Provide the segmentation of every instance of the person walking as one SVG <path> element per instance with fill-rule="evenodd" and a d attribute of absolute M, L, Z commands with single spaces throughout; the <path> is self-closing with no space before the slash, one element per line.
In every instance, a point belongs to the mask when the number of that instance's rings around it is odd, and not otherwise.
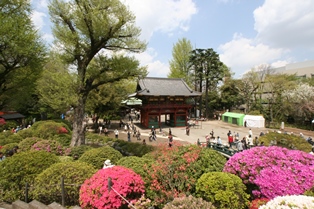
<path fill-rule="evenodd" d="M 114 131 L 115 135 L 115 138 L 118 139 L 119 132 L 116 128 Z"/>

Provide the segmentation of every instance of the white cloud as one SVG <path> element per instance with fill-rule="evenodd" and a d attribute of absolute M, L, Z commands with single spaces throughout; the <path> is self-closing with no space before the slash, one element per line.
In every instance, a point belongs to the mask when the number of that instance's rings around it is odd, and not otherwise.
<path fill-rule="evenodd" d="M 39 11 L 34 10 L 31 15 L 32 22 L 33 22 L 37 30 L 38 28 L 39 30 L 42 29 L 45 24 L 44 19 L 45 17 L 46 19 L 46 14 L 42 12 L 37 12 Z"/>
<path fill-rule="evenodd" d="M 235 34 L 232 41 L 226 43 L 219 46 L 218 50 L 220 51 L 220 57 L 221 61 L 225 63 L 229 67 L 231 67 L 231 71 L 235 72 L 236 76 L 237 77 L 241 76 L 241 73 L 245 72 L 255 66 L 262 63 L 271 63 L 278 59 L 288 51 L 283 49 L 277 48 L 271 48 L 271 47 L 261 43 L 259 43 L 251 39 L 245 38 L 238 34 Z"/>
<path fill-rule="evenodd" d="M 303 47 L 314 50 L 314 44 L 313 40 L 314 34 L 314 29 L 313 25 L 314 21 L 314 0 L 300 0 L 296 1 L 276 0 L 265 0 L 264 4 L 258 8 L 254 12 L 255 24 L 254 28 L 258 33 L 258 38 L 262 41 L 273 46 L 281 47 L 285 48 L 292 47 Z"/>
<path fill-rule="evenodd" d="M 31 0 L 31 4 L 37 9 L 44 9 L 46 10 L 48 5 L 48 1 L 46 0 Z"/>
<path fill-rule="evenodd" d="M 155 50 L 151 48 L 150 47 L 147 51 L 140 54 L 135 54 L 135 56 L 140 62 L 142 66 L 147 66 L 149 74 L 147 75 L 150 77 L 167 77 L 167 75 L 169 72 L 169 68 L 168 64 L 162 62 L 158 60 L 154 60 L 157 56 L 157 54 Z"/>
<path fill-rule="evenodd" d="M 136 17 L 136 21 L 138 26 L 142 29 L 142 39 L 149 41 L 154 32 L 158 31 L 170 35 L 176 30 L 187 31 L 189 28 L 189 23 L 192 16 L 197 13 L 197 9 L 195 3 L 191 0 L 144 0 L 124 0 L 125 4 L 129 5 L 131 11 L 133 11 Z"/>

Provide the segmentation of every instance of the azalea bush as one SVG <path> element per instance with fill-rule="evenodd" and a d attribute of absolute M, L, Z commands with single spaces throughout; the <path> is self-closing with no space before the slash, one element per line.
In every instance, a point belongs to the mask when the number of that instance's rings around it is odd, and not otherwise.
<path fill-rule="evenodd" d="M 256 199 L 255 199 L 249 203 L 249 209 L 259 209 L 260 206 L 265 205 L 268 201 L 269 203 L 269 199 L 267 198 L 258 198 Z"/>
<path fill-rule="evenodd" d="M 265 146 L 267 146 L 271 145 L 272 142 L 276 141 L 276 146 L 285 147 L 283 148 L 292 149 L 300 150 L 306 152 L 310 152 L 311 150 L 311 146 L 305 139 L 300 137 L 300 136 L 286 134 L 282 133 L 271 132 L 264 135 L 259 138 L 259 141 L 263 141 Z"/>
<path fill-rule="evenodd" d="M 36 151 L 42 150 L 58 155 L 65 155 L 64 150 L 61 144 L 58 142 L 54 140 L 43 140 L 36 142 L 31 148 L 31 150 L 38 150 Z"/>
<path fill-rule="evenodd" d="M 105 147 L 101 147 L 88 150 L 79 158 L 79 161 L 82 161 L 88 163 L 92 165 L 97 169 L 99 169 L 103 168 L 103 167 L 105 160 L 109 159 L 110 160 L 112 164 L 116 164 L 119 159 L 123 157 L 121 153 L 113 148 L 109 146 L 103 146 Z"/>
<path fill-rule="evenodd" d="M 240 177 L 247 186 L 250 192 L 256 197 L 265 197 L 271 199 L 277 196 L 304 194 L 302 193 L 313 186 L 314 178 L 314 164 L 313 166 L 314 156 L 304 152 L 295 150 L 288 150 L 288 149 L 275 146 L 270 147 L 257 147 L 238 153 L 231 157 L 225 165 L 224 171 L 234 174 Z"/>
<path fill-rule="evenodd" d="M 61 122 L 57 122 L 48 120 L 49 121 L 39 121 L 33 124 L 31 128 L 34 134 L 34 136 L 46 139 L 52 139 L 54 135 L 63 134 L 67 133 L 70 134 L 70 129 L 65 123 Z"/>
<path fill-rule="evenodd" d="M 305 196 L 301 195 L 293 195 L 291 196 L 279 196 L 268 202 L 267 204 L 260 207 L 258 208 L 261 209 L 290 209 L 288 208 L 295 209 L 307 209 L 314 208 L 314 197 Z"/>
<path fill-rule="evenodd" d="M 163 208 L 164 209 L 215 209 L 216 207 L 212 204 L 211 203 L 206 201 L 201 198 L 197 198 L 192 196 L 192 195 L 187 196 L 189 197 L 182 197 L 176 198 L 171 202 L 166 204 Z"/>
<path fill-rule="evenodd" d="M 219 172 L 210 172 L 202 175 L 198 180 L 196 186 L 196 194 L 200 197 L 207 201 L 212 203 L 215 207 L 220 208 L 245 209 L 247 207 L 249 199 L 249 194 L 245 193 L 246 188 L 241 179 L 237 176 L 229 173 Z"/>
<path fill-rule="evenodd" d="M 28 137 L 24 139 L 18 144 L 20 151 L 27 151 L 31 149 L 33 145 L 37 143 L 38 142 L 43 140 L 42 138 L 34 137 Z"/>
<path fill-rule="evenodd" d="M 60 162 L 57 156 L 53 154 L 49 153 L 45 151 L 28 151 L 15 154 L 11 157 L 6 158 L 5 160 L 0 163 L 0 186 L 2 193 L 0 197 L 0 201 L 12 202 L 18 199 L 23 200 L 25 197 L 24 190 L 25 192 L 25 184 L 27 183 L 30 185 L 32 185 L 35 178 L 43 171 L 52 165 L 56 163 Z"/>
<path fill-rule="evenodd" d="M 65 194 L 66 206 L 79 205 L 79 188 L 82 183 L 87 179 L 91 177 L 97 171 L 90 165 L 83 162 L 76 161 L 74 162 L 63 162 L 55 164 L 51 166 L 39 174 L 35 179 L 33 188 L 31 191 L 30 196 L 35 199 L 45 204 L 49 204 L 57 200 L 61 200 L 61 177 L 65 178 L 64 179 L 65 189 Z"/>
<path fill-rule="evenodd" d="M 131 169 L 138 174 L 145 178 L 146 177 L 148 177 L 147 171 L 151 166 L 151 165 L 153 162 L 153 160 L 148 160 L 150 159 L 139 157 L 133 156 L 129 156 L 127 157 L 122 157 L 117 163 L 117 165 L 123 166 Z"/>
<path fill-rule="evenodd" d="M 116 209 L 124 207 L 127 207 L 128 204 L 115 192 L 117 192 L 124 197 L 130 202 L 136 201 L 141 198 L 145 191 L 144 182 L 140 176 L 130 169 L 120 166 L 113 166 L 105 169 L 101 169 L 97 172 L 90 178 L 85 181 L 81 187 L 79 200 L 82 208 L 97 209 Z M 112 178 L 112 188 L 109 192 L 108 187 L 108 178 Z"/>
<path fill-rule="evenodd" d="M 212 150 L 208 149 L 203 149 L 200 147 L 195 145 L 185 146 L 174 146 L 170 148 L 166 145 L 160 147 L 147 158 L 150 159 L 155 159 L 151 166 L 147 171 L 150 182 L 151 182 L 147 192 L 148 197 L 155 200 L 160 205 L 173 200 L 174 198 L 179 197 L 183 194 L 193 194 L 195 191 L 195 185 L 197 180 L 203 173 L 213 171 L 221 171 L 226 161 L 223 156 Z"/>

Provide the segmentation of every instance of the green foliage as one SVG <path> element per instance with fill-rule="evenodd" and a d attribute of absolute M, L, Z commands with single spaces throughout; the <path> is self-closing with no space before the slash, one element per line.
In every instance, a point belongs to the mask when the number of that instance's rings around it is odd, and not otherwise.
<path fill-rule="evenodd" d="M 0 150 L 6 155 L 7 152 L 11 150 L 16 146 L 18 146 L 18 144 L 16 143 L 9 143 L 5 145 L 4 145 L 2 149 Z"/>
<path fill-rule="evenodd" d="M 310 189 L 304 192 L 304 195 L 309 196 L 310 196 L 314 197 L 314 184 L 313 187 Z"/>
<path fill-rule="evenodd" d="M 210 172 L 202 175 L 198 180 L 196 186 L 196 194 L 200 197 L 207 201 L 211 202 L 215 207 L 223 209 L 227 209 L 231 208 L 236 209 L 243 209 L 247 208 L 249 195 L 245 192 L 246 188 L 241 179 L 237 176 L 229 173 L 217 172 Z"/>
<path fill-rule="evenodd" d="M 203 173 L 218 171 L 222 171 L 226 162 L 227 161 L 225 157 L 216 151 L 211 149 L 202 149 L 202 150 L 198 159 L 194 164 L 193 166 L 195 167 L 195 172 L 194 177 L 198 179 Z"/>
<path fill-rule="evenodd" d="M 28 137 L 32 137 L 33 135 L 33 130 L 29 128 L 26 129 L 24 129 L 17 132 L 19 133 L 16 133 L 24 139 Z"/>
<path fill-rule="evenodd" d="M 57 141 L 58 142 L 63 146 L 66 147 L 70 145 L 71 139 L 71 135 L 69 134 L 57 134 L 59 135 L 54 135 L 52 138 L 52 139 Z"/>
<path fill-rule="evenodd" d="M 12 128 L 17 127 L 17 125 L 20 125 L 15 121 L 6 121 L 6 124 L 0 125 L 0 132 L 4 132 L 2 131 L 7 130 L 8 132 L 11 131 Z"/>
<path fill-rule="evenodd" d="M 306 152 L 310 152 L 311 150 L 311 146 L 305 139 L 298 136 L 286 134 L 279 133 L 273 132 L 272 132 L 265 134 L 266 135 L 260 137 L 259 140 L 260 142 L 264 142 L 264 145 L 267 146 L 271 145 L 272 140 L 273 142 L 276 141 L 276 146 L 285 147 L 283 148 L 300 150 Z"/>
<path fill-rule="evenodd" d="M 105 146 L 103 147 L 91 149 L 85 152 L 79 159 L 79 161 L 85 162 L 88 163 L 92 165 L 97 169 L 99 169 L 103 168 L 103 167 L 105 160 L 110 159 L 112 164 L 116 164 L 121 157 L 122 159 L 122 155 L 120 152 L 109 146 Z"/>
<path fill-rule="evenodd" d="M 0 139 L 0 145 L 3 145 L 13 143 L 19 143 L 22 139 L 23 138 L 19 135 L 17 134 L 7 133 L 9 134 L 4 134 Z M 4 133 L 6 133 L 5 131 Z"/>
<path fill-rule="evenodd" d="M 196 198 L 190 195 L 191 196 L 185 197 L 175 198 L 174 200 L 167 204 L 162 208 L 165 209 L 215 209 L 215 206 L 211 203 L 206 201 L 201 198 Z"/>
<path fill-rule="evenodd" d="M 33 145 L 39 141 L 43 140 L 43 139 L 36 137 L 29 137 L 24 139 L 20 142 L 19 142 L 18 146 L 19 146 L 20 151 L 26 151 L 30 150 Z"/>
<path fill-rule="evenodd" d="M 44 151 L 52 153 L 56 155 L 62 155 L 64 154 L 64 150 L 61 144 L 58 142 L 54 140 L 43 140 L 36 142 L 31 148 L 31 150 L 44 150 Z"/>
<path fill-rule="evenodd" d="M 0 163 L 0 188 L 3 192 L 0 197 L 0 201 L 12 202 L 18 199 L 23 200 L 24 198 L 24 194 L 25 184 L 33 185 L 33 182 L 37 175 L 49 167 L 53 164 L 60 162 L 57 156 L 47 152 L 43 151 L 28 151 L 15 154 L 11 157 L 6 158 L 3 162 Z"/>
<path fill-rule="evenodd" d="M 145 181 L 145 177 L 149 177 L 147 176 L 147 172 L 146 170 L 151 167 L 151 165 L 153 162 L 154 161 L 146 158 L 145 158 L 134 156 L 130 156 L 126 157 L 122 157 L 117 163 L 117 165 L 120 165 L 131 169 L 138 174 L 142 176 Z"/>
<path fill-rule="evenodd" d="M 185 39 L 187 38 L 183 38 L 178 40 L 176 44 L 173 45 L 172 54 L 172 59 L 169 61 L 170 71 L 168 75 L 168 78 L 180 78 L 184 79 L 187 84 L 191 87 L 192 85 L 191 72 L 189 64 L 189 57 L 190 53 L 193 49 L 193 47 L 190 40 Z"/>
<path fill-rule="evenodd" d="M 61 163 L 62 162 L 71 162 L 75 160 L 70 156 L 58 156 L 58 157 Z"/>
<path fill-rule="evenodd" d="M 92 147 L 87 145 L 79 145 L 81 146 L 72 147 L 71 149 L 70 156 L 75 157 L 73 156 L 77 156 L 79 158 L 87 151 L 91 149 L 92 149 Z"/>
<path fill-rule="evenodd" d="M 83 162 L 76 161 L 74 162 L 63 162 L 52 165 L 37 176 L 34 182 L 34 188 L 29 195 L 33 198 L 45 204 L 49 204 L 57 200 L 61 201 L 61 177 L 65 178 L 64 179 L 65 189 L 65 194 L 66 206 L 79 205 L 79 190 L 80 186 L 84 181 L 92 176 L 96 171 L 92 166 L 88 164 Z"/>
<path fill-rule="evenodd" d="M 1 22 L 0 33 L 0 41 L 1 45 L 0 52 L 0 105 L 0 110 L 4 107 L 9 107 L 16 110 L 26 105 L 29 100 L 32 100 L 32 95 L 34 92 L 35 85 L 33 85 L 40 73 L 42 64 L 45 60 L 45 47 L 41 40 L 37 31 L 31 19 L 31 7 L 29 1 L 21 1 L 1 0 L 0 18 Z"/>
<path fill-rule="evenodd" d="M 108 142 L 116 140 L 117 139 L 114 139 L 101 135 L 93 133 L 88 132 L 87 134 L 86 132 L 86 142 L 90 144 L 106 144 Z"/>
<path fill-rule="evenodd" d="M 55 135 L 59 135 L 62 127 L 66 128 L 69 133 L 70 131 L 69 127 L 67 127 L 67 125 L 63 123 L 59 123 L 52 121 L 40 121 L 33 124 L 34 125 L 30 128 L 33 130 L 34 136 L 39 137 L 45 139 L 52 139 Z"/>
<path fill-rule="evenodd" d="M 136 156 L 141 157 L 146 154 L 154 150 L 154 146 L 148 145 L 144 145 L 141 143 L 133 142 L 129 142 L 122 140 L 115 140 L 112 144 L 111 146 L 115 149 L 117 150 L 125 156 Z"/>

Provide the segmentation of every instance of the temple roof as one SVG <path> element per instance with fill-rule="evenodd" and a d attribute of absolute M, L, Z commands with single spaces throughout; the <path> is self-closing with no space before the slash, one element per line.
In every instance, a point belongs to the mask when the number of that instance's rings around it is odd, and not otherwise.
<path fill-rule="evenodd" d="M 190 89 L 183 79 L 175 78 L 163 78 L 147 77 L 138 80 L 137 88 L 136 93 L 135 93 L 129 96 L 188 96 L 192 97 L 201 96 L 201 93 Z"/>

